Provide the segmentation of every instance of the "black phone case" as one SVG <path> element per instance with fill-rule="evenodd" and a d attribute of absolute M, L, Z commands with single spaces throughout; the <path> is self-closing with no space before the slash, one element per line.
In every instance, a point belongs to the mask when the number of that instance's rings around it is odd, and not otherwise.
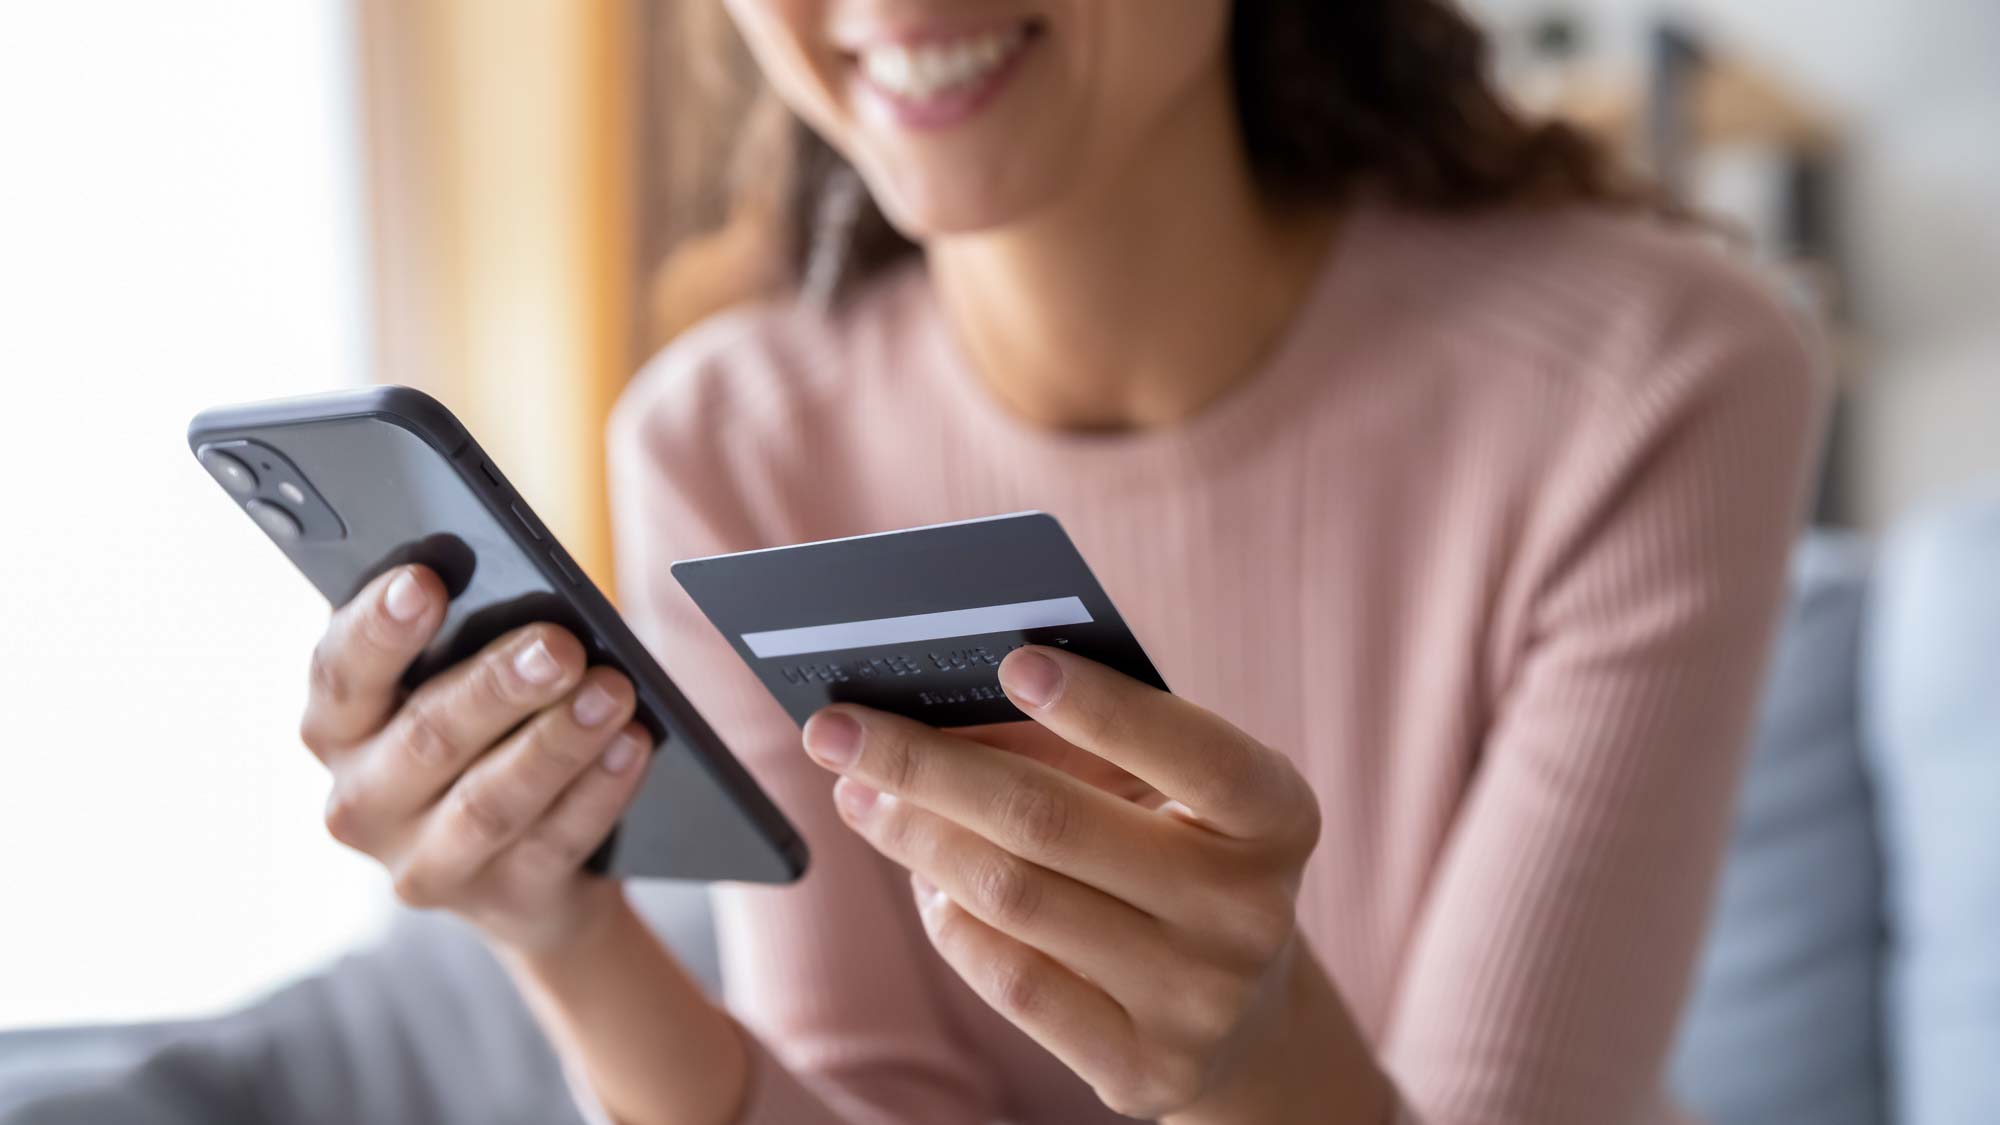
<path fill-rule="evenodd" d="M 588 863 L 591 870 L 616 876 L 784 883 L 803 875 L 809 856 L 803 840 L 626 626 L 610 603 L 573 562 L 452 414 L 430 396 L 404 386 L 379 386 L 305 397 L 214 408 L 197 415 L 187 431 L 191 451 L 215 447 L 250 468 L 256 490 L 231 496 L 241 504 L 279 505 L 303 519 L 308 535 L 272 539 L 333 605 L 341 605 L 390 567 L 415 562 L 436 570 L 453 596 L 437 637 L 404 676 L 410 688 L 522 624 L 546 620 L 570 629 L 586 644 L 591 663 L 615 666 L 633 681 L 638 699 L 637 719 L 654 734 L 656 746 L 648 777 L 620 825 Z M 276 492 L 287 481 L 308 496 L 302 504 Z"/>

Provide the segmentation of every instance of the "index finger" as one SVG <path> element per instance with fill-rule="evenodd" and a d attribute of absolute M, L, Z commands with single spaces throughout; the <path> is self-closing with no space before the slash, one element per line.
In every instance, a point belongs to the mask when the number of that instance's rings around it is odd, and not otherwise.
<path fill-rule="evenodd" d="M 331 615 L 328 628 L 312 654 L 311 687 L 300 730 L 302 741 L 320 757 L 361 741 L 380 729 L 399 704 L 400 678 L 437 631 L 448 598 L 443 582 L 428 568 L 412 565 L 387 570 Z"/>
<path fill-rule="evenodd" d="M 1199 820 L 1227 835 L 1249 839 L 1286 836 L 1316 814 L 1311 795 L 1284 758 L 1218 716 L 1184 699 L 1135 680 L 1101 664 L 1058 649 L 1030 645 L 1009 654 L 999 667 L 999 678 L 1011 701 L 1033 720 L 1070 743 L 1126 771 L 1191 811 Z"/>
<path fill-rule="evenodd" d="M 1103 891 L 1150 912 L 1164 915 L 1171 904 L 1144 895 L 1161 866 L 1184 869 L 1193 857 L 1158 832 L 1159 820 L 1155 813 L 1103 791 L 1057 769 L 1010 752 L 943 732 L 907 717 L 839 703 L 811 716 L 802 735 L 807 753 L 850 780 L 936 814 L 975 833 L 1009 853 Z"/>

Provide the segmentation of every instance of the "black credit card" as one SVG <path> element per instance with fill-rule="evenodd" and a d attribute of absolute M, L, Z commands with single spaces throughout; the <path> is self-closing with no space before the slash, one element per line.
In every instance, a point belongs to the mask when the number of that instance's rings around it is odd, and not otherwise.
<path fill-rule="evenodd" d="M 1029 512 L 677 562 L 671 572 L 797 723 L 833 701 L 861 704 L 945 728 L 1023 719 L 998 686 L 997 667 L 1009 650 L 1029 644 L 1060 646 L 1163 690 L 1166 685 L 1058 522 L 1046 513 Z"/>

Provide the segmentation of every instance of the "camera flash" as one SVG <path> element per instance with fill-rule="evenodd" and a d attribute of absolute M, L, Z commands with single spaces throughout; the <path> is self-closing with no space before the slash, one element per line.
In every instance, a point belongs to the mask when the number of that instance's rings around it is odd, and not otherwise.
<path fill-rule="evenodd" d="M 305 495 L 302 489 L 296 484 L 290 481 L 282 481 L 277 486 L 277 491 L 281 498 L 294 505 L 302 505 L 305 500 Z"/>

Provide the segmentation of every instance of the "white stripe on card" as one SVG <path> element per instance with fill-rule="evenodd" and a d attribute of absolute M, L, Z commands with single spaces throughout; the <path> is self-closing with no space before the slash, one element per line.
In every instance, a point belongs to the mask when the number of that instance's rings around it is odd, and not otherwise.
<path fill-rule="evenodd" d="M 1094 619 L 1078 597 L 1066 597 L 1026 602 L 742 634 L 743 641 L 758 658 L 788 657 L 837 650 L 940 640 L 950 638 L 1090 623 Z"/>

